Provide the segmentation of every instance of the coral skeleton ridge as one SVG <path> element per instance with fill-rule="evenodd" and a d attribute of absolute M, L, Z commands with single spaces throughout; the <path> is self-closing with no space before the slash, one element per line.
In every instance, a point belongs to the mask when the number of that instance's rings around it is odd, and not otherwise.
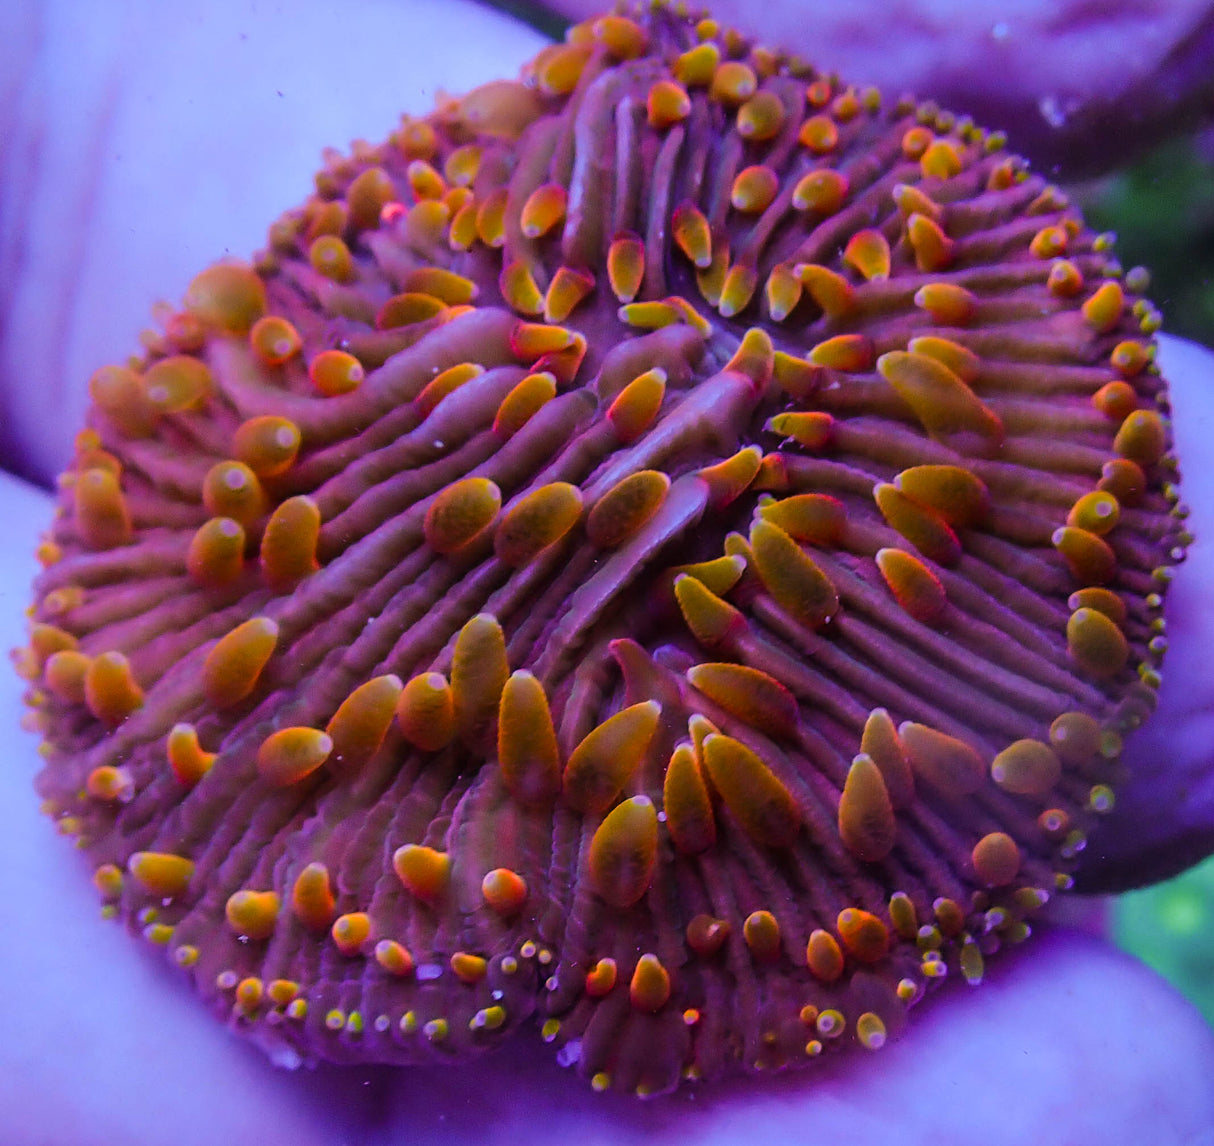
<path fill-rule="evenodd" d="M 105 911 L 168 958 L 213 1010 L 281 1058 L 459 1063 L 533 1026 L 595 1087 L 654 1095 L 689 1080 L 877 1051 L 944 980 L 981 981 L 987 959 L 1029 937 L 1034 913 L 1069 883 L 1092 818 L 1112 807 L 1122 737 L 1152 712 L 1165 647 L 1162 596 L 1187 543 L 1144 271 L 1125 271 L 1062 194 L 966 117 L 843 82 L 674 6 L 658 4 L 580 24 L 522 71 L 404 122 L 384 144 L 328 153 L 310 198 L 272 224 L 264 253 L 204 269 L 129 362 L 99 369 L 42 560 L 23 671 L 45 765 L 37 783 L 47 814 L 89 859 Z"/>

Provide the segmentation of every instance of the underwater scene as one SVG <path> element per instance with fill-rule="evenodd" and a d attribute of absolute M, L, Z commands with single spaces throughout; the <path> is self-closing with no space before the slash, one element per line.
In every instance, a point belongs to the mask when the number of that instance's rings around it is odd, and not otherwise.
<path fill-rule="evenodd" d="M 0 19 L 0 503 L 10 533 L 0 553 L 0 632 L 12 663 L 0 676 L 0 857 L 10 875 L 7 937 L 0 944 L 0 1146 L 472 1143 L 942 1143 L 1214 1143 L 1214 136 L 1214 6 L 914 0 L 902 4 L 651 0 L 220 0 L 207 6 L 14 0 Z"/>

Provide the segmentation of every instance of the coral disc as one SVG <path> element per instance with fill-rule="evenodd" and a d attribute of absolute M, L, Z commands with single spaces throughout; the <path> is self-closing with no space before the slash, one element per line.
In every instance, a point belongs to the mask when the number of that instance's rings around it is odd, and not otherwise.
<path fill-rule="evenodd" d="M 1092 817 L 1111 806 L 1122 736 L 1152 712 L 1163 648 L 1161 598 L 1186 544 L 1145 273 L 1123 269 L 1062 195 L 967 118 L 849 85 L 661 4 L 579 25 L 522 71 L 404 123 L 384 144 L 329 157 L 308 200 L 276 221 L 252 266 L 227 261 L 202 271 L 139 358 L 100 370 L 43 558 L 25 667 L 46 762 L 37 784 L 51 816 L 91 859 L 106 911 L 165 952 L 210 1006 L 265 1045 L 334 1061 L 460 1061 L 534 1023 L 596 1087 L 655 1094 L 692 1079 L 877 1050 L 943 980 L 981 981 L 985 960 L 1029 935 L 1031 914 L 1066 887 Z"/>

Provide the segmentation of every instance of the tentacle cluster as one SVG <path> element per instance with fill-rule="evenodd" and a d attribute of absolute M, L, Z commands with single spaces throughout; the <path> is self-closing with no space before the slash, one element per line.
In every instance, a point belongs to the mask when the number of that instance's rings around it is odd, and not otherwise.
<path fill-rule="evenodd" d="M 276 222 L 254 266 L 225 262 L 203 271 L 130 363 L 100 369 L 42 562 L 29 647 L 20 656 L 47 766 L 38 781 L 47 811 L 92 859 L 105 910 L 166 952 L 209 1004 L 277 1053 L 346 1061 L 457 1060 L 492 1046 L 530 1019 L 594 1085 L 652 1094 L 733 1067 L 772 1069 L 850 1047 L 878 1049 L 918 1000 L 950 975 L 979 983 L 987 957 L 1029 935 L 1032 913 L 1067 885 L 1090 818 L 1111 806 L 1121 735 L 1151 712 L 1164 645 L 1161 597 L 1186 543 L 1144 272 L 1123 270 L 1060 194 L 968 119 L 849 85 L 719 27 L 657 5 L 580 25 L 523 71 L 404 123 L 386 144 L 328 156 L 311 199 Z"/>

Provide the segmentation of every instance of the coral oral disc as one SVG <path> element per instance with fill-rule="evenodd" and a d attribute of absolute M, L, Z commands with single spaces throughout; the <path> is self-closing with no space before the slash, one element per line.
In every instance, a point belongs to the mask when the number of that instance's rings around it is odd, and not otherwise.
<path fill-rule="evenodd" d="M 469 1060 L 532 1022 L 595 1087 L 656 1094 L 691 1079 L 879 1050 L 943 981 L 982 982 L 986 961 L 1030 934 L 1033 913 L 1069 881 L 1093 818 L 1112 805 L 1123 736 L 1152 712 L 1163 650 L 1162 595 L 1188 543 L 1144 274 L 1125 272 L 1064 198 L 968 118 L 847 84 L 671 3 L 655 0 L 576 26 L 523 70 L 402 122 L 386 142 L 327 154 L 309 197 L 272 224 L 264 252 L 202 270 L 134 359 L 98 369 L 41 559 L 28 646 L 17 653 L 45 763 L 36 786 L 59 830 L 88 855 L 105 911 L 160 948 L 205 1001 L 278 1057 L 397 1063 Z"/>

